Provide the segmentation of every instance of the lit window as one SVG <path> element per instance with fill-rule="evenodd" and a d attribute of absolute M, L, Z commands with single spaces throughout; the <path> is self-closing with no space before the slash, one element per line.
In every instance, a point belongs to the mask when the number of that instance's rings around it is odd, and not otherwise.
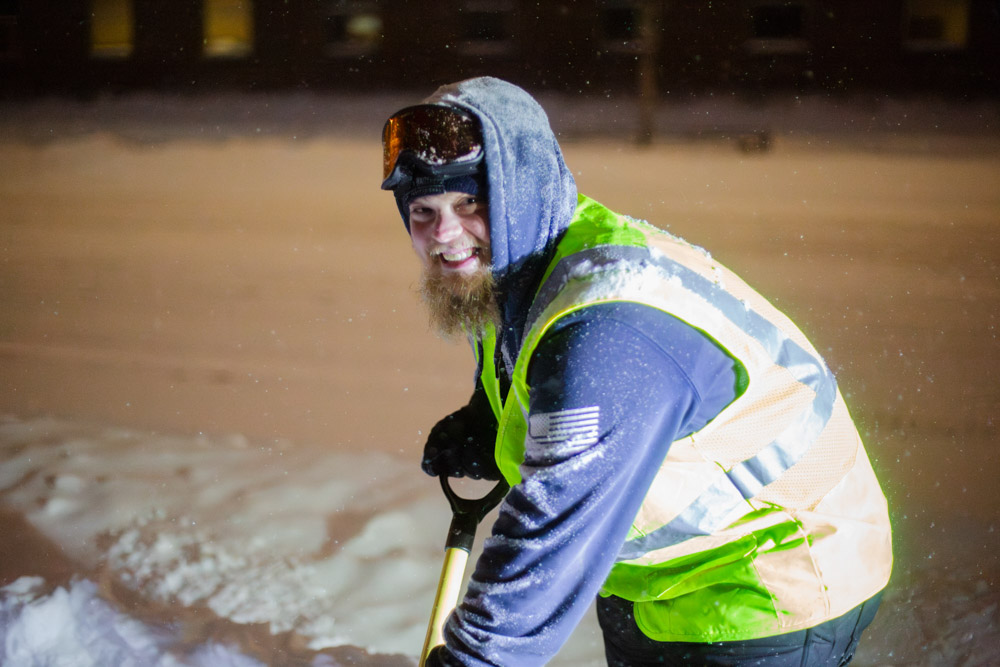
<path fill-rule="evenodd" d="M 791 54 L 805 52 L 808 48 L 808 43 L 805 38 L 806 26 L 806 12 L 805 5 L 793 2 L 771 2 L 751 5 L 748 10 L 750 36 L 745 45 L 750 52 L 764 54 Z"/>
<path fill-rule="evenodd" d="M 459 21 L 459 48 L 464 55 L 500 55 L 512 52 L 514 48 L 514 16 L 512 1 L 490 0 L 465 0 L 456 16 Z"/>
<path fill-rule="evenodd" d="M 91 9 L 91 54 L 96 57 L 109 58 L 126 58 L 132 53 L 134 36 L 133 0 L 92 0 Z"/>
<path fill-rule="evenodd" d="M 251 0 L 204 0 L 204 55 L 215 57 L 241 57 L 251 54 L 253 46 L 253 9 Z"/>
<path fill-rule="evenodd" d="M 343 0 L 328 0 L 325 4 L 326 8 L 325 27 L 325 53 L 329 56 L 356 56 L 372 53 L 378 50 L 383 36 L 383 21 L 376 2 L 347 2 Z"/>
<path fill-rule="evenodd" d="M 908 0 L 904 22 L 904 42 L 908 48 L 919 50 L 946 50 L 964 48 L 968 40 L 969 0 Z"/>

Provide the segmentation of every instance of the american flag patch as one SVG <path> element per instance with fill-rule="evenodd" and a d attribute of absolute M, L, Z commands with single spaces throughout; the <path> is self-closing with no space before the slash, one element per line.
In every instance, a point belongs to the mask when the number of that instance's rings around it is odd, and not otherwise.
<path fill-rule="evenodd" d="M 538 444 L 544 446 L 552 446 L 567 445 L 575 449 L 587 447 L 597 442 L 599 433 L 599 406 L 571 409 L 547 413 L 532 414 L 529 418 L 529 435 Z"/>

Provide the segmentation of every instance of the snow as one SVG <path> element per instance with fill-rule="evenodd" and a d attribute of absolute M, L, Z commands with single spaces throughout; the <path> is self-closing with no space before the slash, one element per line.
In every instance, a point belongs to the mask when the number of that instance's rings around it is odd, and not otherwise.
<path fill-rule="evenodd" d="M 5 503 L 22 508 L 35 527 L 61 543 L 67 555 L 100 571 L 101 576 L 140 594 L 151 604 L 198 606 L 240 624 L 265 624 L 273 634 L 294 632 L 308 638 L 307 647 L 317 650 L 348 643 L 386 653 L 404 653 L 422 641 L 424 629 L 419 622 L 428 593 L 436 583 L 435 561 L 447 526 L 435 505 L 439 498 L 419 489 L 422 480 L 403 464 L 378 453 L 362 456 L 334 451 L 318 460 L 311 452 L 293 448 L 248 447 L 243 438 L 183 438 L 153 435 L 118 428 L 91 430 L 49 420 L 7 421 L 0 428 L 6 452 L 18 451 L 4 462 Z"/>
<path fill-rule="evenodd" d="M 413 291 L 417 270 L 391 197 L 379 191 L 379 128 L 388 114 L 413 100 L 396 97 L 326 98 L 297 95 L 176 99 L 138 96 L 82 102 L 49 100 L 0 106 L 0 517 L 0 665 L 412 665 L 422 641 L 440 568 L 449 513 L 437 483 L 418 472 L 417 462 L 426 428 L 466 399 L 472 370 L 467 348 L 436 340 Z M 937 101 L 716 103 L 664 104 L 659 121 L 667 131 L 649 148 L 623 142 L 635 121 L 627 104 L 546 100 L 582 191 L 610 207 L 667 227 L 736 270 L 796 320 L 826 357 L 861 428 L 892 507 L 897 561 L 892 583 L 854 665 L 986 665 L 999 663 L 997 492 L 995 474 L 1000 248 L 998 109 L 985 103 L 951 106 Z M 600 635 L 591 613 L 552 665 L 603 665 Z M 769 153 L 743 154 L 710 128 L 766 125 L 773 135 Z"/>
<path fill-rule="evenodd" d="M 45 594 L 45 581 L 37 577 L 23 577 L 0 590 L 0 638 L 4 647 L 4 664 L 21 665 L 63 665 L 75 667 L 137 666 L 176 667 L 258 667 L 264 664 L 225 645 L 210 643 L 199 645 L 179 656 L 171 650 L 179 644 L 177 628 L 147 625 L 122 613 L 100 597 L 93 581 L 78 581 Z M 320 657 L 312 662 L 315 667 L 334 664 Z"/>

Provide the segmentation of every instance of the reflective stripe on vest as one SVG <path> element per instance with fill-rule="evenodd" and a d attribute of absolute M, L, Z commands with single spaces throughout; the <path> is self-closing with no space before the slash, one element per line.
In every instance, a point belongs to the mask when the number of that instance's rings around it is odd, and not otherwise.
<path fill-rule="evenodd" d="M 561 261 L 534 302 L 528 322 L 539 321 L 548 309 L 551 322 L 558 318 L 551 315 L 580 307 L 581 302 L 633 301 L 655 306 L 693 324 L 690 311 L 699 307 L 713 307 L 721 317 L 752 338 L 762 350 L 756 356 L 788 371 L 794 380 L 813 392 L 813 398 L 774 439 L 752 456 L 720 471 L 719 477 L 668 524 L 627 542 L 618 560 L 632 560 L 652 551 L 678 543 L 696 535 L 709 535 L 723 528 L 747 511 L 746 500 L 753 498 L 801 459 L 829 421 L 837 395 L 836 383 L 822 360 L 793 340 L 780 329 L 720 286 L 664 255 L 652 252 L 648 248 L 604 246 L 581 251 Z M 653 282 L 675 280 L 705 303 L 688 308 L 678 308 L 677 289 L 659 299 L 650 299 L 649 287 Z M 586 266 L 587 276 L 574 279 L 577 284 L 567 287 L 574 273 L 580 274 L 580 266 Z M 728 336 L 716 330 L 708 332 L 729 350 L 730 346 L 720 339 Z M 607 286 L 609 273 L 628 274 L 623 278 L 616 276 L 610 290 Z M 758 382 L 752 364 L 750 384 Z"/>
<path fill-rule="evenodd" d="M 636 620 L 649 636 L 663 640 L 713 641 L 752 638 L 809 627 L 847 611 L 885 586 L 892 564 L 886 503 L 831 373 L 799 329 L 736 276 L 710 259 L 707 253 L 646 224 L 619 216 L 583 197 L 574 220 L 561 243 L 528 315 L 528 329 L 513 372 L 512 389 L 503 409 L 497 445 L 497 461 L 511 484 L 519 483 L 528 409 L 527 365 L 543 334 L 563 315 L 599 302 L 626 301 L 650 305 L 683 320 L 712 338 L 747 370 L 747 389 L 701 431 L 673 443 L 645 499 L 604 590 L 637 602 Z M 715 585 L 747 591 L 729 613 L 711 609 Z M 855 550 L 868 560 L 854 564 L 839 562 Z"/>

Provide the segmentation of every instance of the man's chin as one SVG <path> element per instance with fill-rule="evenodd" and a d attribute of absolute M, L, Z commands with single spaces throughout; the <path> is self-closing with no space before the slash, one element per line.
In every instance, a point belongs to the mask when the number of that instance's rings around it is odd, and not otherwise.
<path fill-rule="evenodd" d="M 474 295 L 482 289 L 483 283 L 488 280 L 481 270 L 469 271 L 457 271 L 437 268 L 425 275 L 425 283 L 441 291 L 446 295 L 451 295 L 460 299 L 464 299 Z"/>
<path fill-rule="evenodd" d="M 477 270 L 466 272 L 443 270 L 438 267 L 429 267 L 424 271 L 419 292 L 428 308 L 431 321 L 442 334 L 449 336 L 465 331 L 481 332 L 489 326 L 499 324 L 499 311 L 495 301 L 493 277 L 488 267 L 480 265 Z"/>

